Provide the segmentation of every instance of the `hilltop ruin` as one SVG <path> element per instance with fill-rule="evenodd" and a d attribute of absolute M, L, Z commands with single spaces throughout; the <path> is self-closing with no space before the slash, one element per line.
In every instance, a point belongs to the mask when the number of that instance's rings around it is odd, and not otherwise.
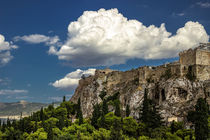
<path fill-rule="evenodd" d="M 91 117 L 93 109 L 93 105 L 101 102 L 99 95 L 103 89 L 107 92 L 107 96 L 112 95 L 117 92 L 121 93 L 120 94 L 120 98 L 122 114 L 125 114 L 125 109 L 127 104 L 129 105 L 131 110 L 131 114 L 134 118 L 138 118 L 139 112 L 139 107 L 143 101 L 144 89 L 147 88 L 149 92 L 148 94 L 149 98 L 156 102 L 160 109 L 162 115 L 165 121 L 169 122 L 173 120 L 178 121 L 186 121 L 187 111 L 193 109 L 194 104 L 195 105 L 198 98 L 202 97 L 207 99 L 208 103 L 210 103 L 210 43 L 204 43 L 206 44 L 201 44 L 196 48 L 187 50 L 179 53 L 179 61 L 174 62 L 155 67 L 149 66 L 145 66 L 123 72 L 121 71 L 116 71 L 108 69 L 102 70 L 96 70 L 95 75 L 84 78 L 79 81 L 79 85 L 76 90 L 74 95 L 72 96 L 71 101 L 76 103 L 79 97 L 81 100 L 81 105 L 84 117 Z M 109 106 L 110 111 L 113 111 L 114 107 Z"/>

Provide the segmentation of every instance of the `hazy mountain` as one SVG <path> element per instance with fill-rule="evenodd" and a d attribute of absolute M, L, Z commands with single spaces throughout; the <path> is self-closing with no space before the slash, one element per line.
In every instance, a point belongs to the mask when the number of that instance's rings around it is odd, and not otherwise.
<path fill-rule="evenodd" d="M 24 101 L 18 101 L 20 102 L 6 103 L 0 103 L 0 116 L 17 116 L 21 114 L 21 111 L 24 116 L 29 115 L 33 112 L 39 110 L 40 110 L 41 107 L 46 107 L 50 104 L 44 103 L 32 103 Z"/>

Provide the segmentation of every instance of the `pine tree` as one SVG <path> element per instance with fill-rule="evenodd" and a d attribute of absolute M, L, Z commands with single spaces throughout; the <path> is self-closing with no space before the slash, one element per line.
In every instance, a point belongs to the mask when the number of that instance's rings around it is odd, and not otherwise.
<path fill-rule="evenodd" d="M 126 106 L 126 117 L 129 117 L 130 113 L 130 107 L 128 103 Z"/>
<path fill-rule="evenodd" d="M 195 108 L 195 111 L 189 111 L 187 118 L 188 118 L 188 121 L 190 121 L 195 124 L 195 134 L 196 140 L 207 140 L 209 136 L 208 119 L 208 113 L 209 109 L 208 104 L 205 100 L 206 99 L 199 98 L 197 101 Z"/>
<path fill-rule="evenodd" d="M 95 104 L 93 108 L 94 108 L 93 114 L 91 120 L 91 126 L 92 124 L 95 128 L 99 127 L 97 125 L 97 121 L 100 117 L 101 113 L 100 112 L 100 106 L 97 102 L 96 106 Z"/>

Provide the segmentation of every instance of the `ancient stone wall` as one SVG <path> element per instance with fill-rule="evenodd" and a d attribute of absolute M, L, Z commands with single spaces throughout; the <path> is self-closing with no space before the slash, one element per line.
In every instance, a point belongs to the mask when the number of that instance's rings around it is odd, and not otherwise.
<path fill-rule="evenodd" d="M 197 49 L 196 54 L 196 64 L 201 65 L 206 65 L 210 66 L 210 51 L 206 50 Z"/>
<path fill-rule="evenodd" d="M 191 49 L 184 51 L 180 53 L 179 54 L 179 58 L 180 56 L 179 60 L 181 65 L 192 65 L 196 64 L 196 54 L 195 50 Z"/>

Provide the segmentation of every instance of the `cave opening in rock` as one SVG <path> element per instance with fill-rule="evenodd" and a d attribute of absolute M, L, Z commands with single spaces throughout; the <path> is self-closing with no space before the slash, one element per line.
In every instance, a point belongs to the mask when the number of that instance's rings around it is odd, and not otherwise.
<path fill-rule="evenodd" d="M 155 92 L 155 99 L 158 99 L 159 101 L 159 92 Z"/>
<path fill-rule="evenodd" d="M 165 93 L 165 89 L 162 89 L 161 91 L 162 101 L 165 101 L 166 99 Z"/>

